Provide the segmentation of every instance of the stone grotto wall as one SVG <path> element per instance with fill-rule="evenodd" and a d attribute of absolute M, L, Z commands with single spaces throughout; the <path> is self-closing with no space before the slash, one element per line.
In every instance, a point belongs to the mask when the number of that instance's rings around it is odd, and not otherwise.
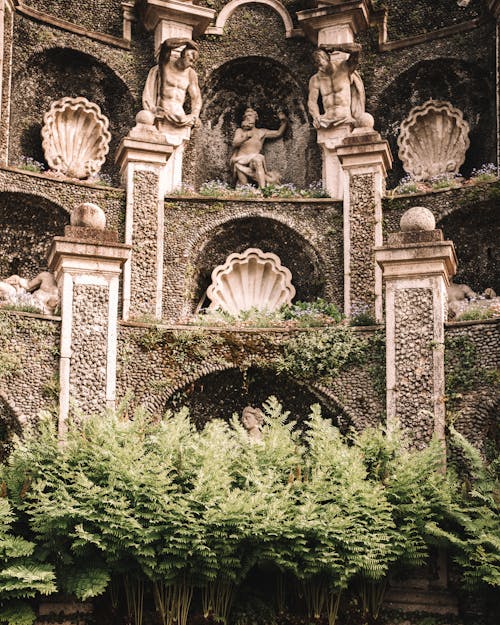
<path fill-rule="evenodd" d="M 44 113 L 49 109 L 51 102 L 65 96 L 83 96 L 99 105 L 103 113 L 109 120 L 112 137 L 109 154 L 101 172 L 105 177 L 109 175 L 115 184 L 119 184 L 118 171 L 114 164 L 114 156 L 117 145 L 133 124 L 135 115 L 141 107 L 140 100 L 148 69 L 154 64 L 153 51 L 150 35 L 143 32 L 139 25 L 130 51 L 120 46 L 97 41 L 90 36 L 82 36 L 17 13 L 14 24 L 14 47 L 10 125 L 8 130 L 9 164 L 19 164 L 28 156 L 44 163 L 40 132 Z M 86 26 L 103 26 L 111 14 L 121 23 L 121 11 L 116 1 L 98 2 L 100 9 L 92 12 L 87 3 L 80 5 L 73 3 L 51 2 L 54 10 L 64 3 L 66 10 L 59 16 L 69 19 Z"/>
<path fill-rule="evenodd" d="M 325 200 L 294 201 L 290 200 L 230 200 L 222 202 L 214 199 L 185 199 L 169 198 L 165 205 L 165 255 L 164 310 L 166 319 L 190 316 L 194 312 L 210 282 L 211 271 L 219 264 L 223 264 L 230 253 L 243 251 L 249 247 L 256 247 L 279 256 L 283 265 L 291 271 L 298 300 L 313 300 L 319 296 L 334 302 L 341 308 L 343 300 L 342 211 L 340 204 Z"/>
<path fill-rule="evenodd" d="M 365 366 L 354 366 L 343 372 L 331 383 L 323 385 L 318 380 L 301 382 L 276 372 L 276 360 L 290 339 L 298 332 L 272 329 L 241 331 L 217 328 L 193 328 L 189 329 L 148 326 L 135 323 L 121 323 L 119 341 L 117 394 L 120 399 L 131 393 L 133 406 L 141 404 L 156 414 L 161 414 L 168 408 L 190 407 L 193 420 L 201 427 L 208 420 L 215 417 L 227 419 L 235 412 L 240 412 L 248 404 L 260 404 L 271 395 L 275 395 L 291 413 L 291 418 L 303 418 L 308 415 L 311 403 L 320 403 L 324 414 L 332 418 L 345 431 L 351 426 L 358 429 L 382 423 L 384 407 L 383 352 L 375 350 L 367 354 L 368 359 Z M 374 329 L 358 329 L 358 335 L 368 339 L 374 335 Z M 317 332 L 312 329 L 301 332 Z"/>
<path fill-rule="evenodd" d="M 449 323 L 446 329 L 445 348 L 447 411 L 457 430 L 486 455 L 498 448 L 500 441 L 500 434 L 498 426 L 498 414 L 500 398 L 498 379 L 500 360 L 499 319 L 477 322 L 463 322 Z"/>
<path fill-rule="evenodd" d="M 8 412 L 24 423 L 36 420 L 42 409 L 53 409 L 57 406 L 58 386 L 60 324 L 59 320 L 21 312 L 0 311 L 0 397 L 4 405 L 4 412 L 0 411 L 0 419 Z"/>
<path fill-rule="evenodd" d="M 500 183 L 496 181 L 447 190 L 404 196 L 389 197 L 384 200 L 384 236 L 399 229 L 399 221 L 403 213 L 412 206 L 421 205 L 432 211 L 436 219 L 437 228 L 443 229 L 444 238 L 453 241 L 458 259 L 458 271 L 454 279 L 455 283 L 468 285 L 477 292 L 482 293 L 488 286 L 500 293 L 500 265 L 498 261 L 498 241 L 500 236 L 497 213 L 500 196 Z"/>
<path fill-rule="evenodd" d="M 268 141 L 264 150 L 270 169 L 276 169 L 283 174 L 283 182 L 292 183 L 301 188 L 321 179 L 321 161 L 315 133 L 310 123 L 307 111 L 307 87 L 310 76 L 315 72 L 311 57 L 313 46 L 305 39 L 286 39 L 283 21 L 276 12 L 268 6 L 247 4 L 236 9 L 226 23 L 223 36 L 208 35 L 200 38 L 199 78 L 204 100 L 201 116 L 202 126 L 195 130 L 186 154 L 185 182 L 198 186 L 206 180 L 218 178 L 231 181 L 229 165 L 230 146 L 236 128 L 240 125 L 243 111 L 248 106 L 255 108 L 259 114 L 257 126 L 276 129 L 279 125 L 277 114 L 281 109 L 289 116 L 289 126 L 282 140 Z"/>

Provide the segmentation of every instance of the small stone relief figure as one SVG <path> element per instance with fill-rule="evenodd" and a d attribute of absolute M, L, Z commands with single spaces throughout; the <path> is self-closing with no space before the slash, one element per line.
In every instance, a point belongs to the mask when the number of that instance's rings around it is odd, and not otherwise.
<path fill-rule="evenodd" d="M 318 71 L 311 78 L 309 84 L 308 110 L 313 119 L 313 125 L 316 129 L 334 127 L 350 124 L 356 127 L 373 128 L 373 117 L 365 111 L 365 92 L 362 80 L 356 69 L 359 61 L 360 48 L 359 44 L 338 44 L 332 48 L 320 48 L 314 51 L 313 59 Z M 324 114 L 320 113 L 318 102 L 320 95 L 323 104 Z"/>
<path fill-rule="evenodd" d="M 148 75 L 143 93 L 143 105 L 144 109 L 152 112 L 159 121 L 166 121 L 176 127 L 192 127 L 197 125 L 202 103 L 201 93 L 198 82 L 198 78 L 193 66 L 198 58 L 198 45 L 190 39 L 172 38 L 164 41 L 160 48 L 158 64 L 151 69 Z M 184 104 L 187 92 L 190 96 L 191 102 L 191 112 L 188 116 L 184 110 Z"/>
<path fill-rule="evenodd" d="M 32 280 L 28 280 L 17 275 L 13 275 L 0 282 L 0 302 L 24 305 L 32 305 L 39 308 L 44 314 L 53 315 L 58 306 L 60 301 L 59 292 L 54 276 L 49 272 L 45 271 L 40 273 Z"/>
<path fill-rule="evenodd" d="M 262 436 L 261 429 L 263 424 L 264 418 L 263 412 L 260 409 L 248 406 L 243 409 L 241 420 L 243 425 L 247 431 L 249 438 L 255 441 L 262 441 Z"/>
<path fill-rule="evenodd" d="M 238 184 L 245 185 L 249 179 L 255 180 L 260 189 L 269 184 L 279 183 L 280 174 L 275 171 L 267 171 L 265 156 L 261 153 L 265 140 L 270 139 L 277 139 L 283 136 L 288 124 L 286 115 L 282 112 L 277 113 L 281 124 L 277 130 L 272 130 L 255 127 L 259 116 L 253 108 L 247 108 L 244 113 L 241 126 L 236 130 L 232 144 L 233 150 L 230 161 L 233 174 Z"/>

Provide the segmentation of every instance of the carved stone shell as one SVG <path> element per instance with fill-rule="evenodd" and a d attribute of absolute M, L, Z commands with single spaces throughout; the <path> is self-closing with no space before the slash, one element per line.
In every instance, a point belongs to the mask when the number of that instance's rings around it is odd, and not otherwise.
<path fill-rule="evenodd" d="M 216 267 L 212 273 L 212 282 L 207 291 L 207 295 L 211 301 L 210 309 L 219 308 L 231 314 L 236 315 L 242 311 L 256 308 L 260 310 L 275 311 L 282 305 L 291 302 L 295 294 L 295 289 L 292 284 L 292 276 L 290 271 L 281 265 L 280 257 L 272 253 L 266 253 L 257 248 L 250 248 L 240 254 L 236 253 L 229 255 L 224 264 Z"/>
<path fill-rule="evenodd" d="M 426 180 L 442 174 L 457 174 L 465 159 L 465 155 L 470 143 L 468 136 L 469 132 L 469 125 L 463 118 L 462 112 L 445 101 L 429 100 L 423 104 L 413 108 L 406 119 L 402 122 L 400 134 L 398 138 L 399 156 L 406 172 L 410 174 L 415 180 Z"/>
<path fill-rule="evenodd" d="M 98 105 L 89 101 L 83 97 L 72 98 L 65 97 L 52 103 L 50 109 L 44 116 L 44 124 L 41 132 L 43 141 L 42 145 L 47 163 L 52 170 L 72 178 L 84 179 L 97 174 L 101 167 L 109 150 L 111 135 L 108 129 L 109 124 L 108 119 L 102 114 Z"/>

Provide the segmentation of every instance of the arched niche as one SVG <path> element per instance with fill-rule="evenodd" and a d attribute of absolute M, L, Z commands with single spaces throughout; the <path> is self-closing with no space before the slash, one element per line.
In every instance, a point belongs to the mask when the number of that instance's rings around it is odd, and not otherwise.
<path fill-rule="evenodd" d="M 194 308 L 201 301 L 205 292 L 211 281 L 211 273 L 216 266 L 224 263 L 229 254 L 236 252 L 240 253 L 251 247 L 256 247 L 265 252 L 272 252 L 278 255 L 282 264 L 292 272 L 292 282 L 296 290 L 295 300 L 308 301 L 324 296 L 326 274 L 323 261 L 314 247 L 299 233 L 288 225 L 274 219 L 250 216 L 229 221 L 221 224 L 208 234 L 197 248 L 198 252 L 193 264 L 197 268 L 194 277 Z M 205 306 L 210 302 L 205 301 Z"/>
<path fill-rule="evenodd" d="M 228 61 L 218 68 L 209 76 L 203 89 L 203 107 L 201 113 L 202 128 L 198 129 L 193 140 L 193 182 L 196 187 L 208 180 L 220 179 L 229 183 L 233 182 L 229 164 L 232 149 L 231 145 L 236 129 L 240 126 L 244 110 L 248 107 L 254 108 L 259 114 L 258 127 L 275 129 L 279 128 L 278 111 L 284 111 L 289 120 L 289 125 L 283 138 L 265 142 L 264 151 L 269 169 L 279 171 L 282 175 L 282 182 L 292 183 L 301 189 L 321 178 L 321 164 L 314 134 L 311 130 L 306 107 L 307 95 L 286 66 L 268 57 L 251 56 Z"/>
<path fill-rule="evenodd" d="M 425 102 L 430 99 L 447 101 L 460 110 L 470 127 L 470 146 L 467 152 L 465 161 L 460 171 L 467 178 L 473 169 L 496 160 L 495 134 L 491 129 L 495 127 L 494 86 L 493 78 L 477 66 L 473 66 L 465 61 L 449 58 L 439 58 L 419 62 L 396 77 L 380 96 L 378 107 L 374 114 L 377 128 L 389 142 L 395 161 L 388 178 L 388 188 L 393 188 L 405 174 L 402 164 L 398 157 L 397 139 L 402 121 L 406 118 L 412 108 Z"/>
<path fill-rule="evenodd" d="M 53 48 L 32 55 L 23 69 L 13 76 L 9 162 L 14 165 L 21 162 L 23 157 L 30 157 L 44 163 L 41 134 L 43 116 L 48 110 L 52 102 L 65 96 L 74 97 L 83 96 L 100 106 L 102 112 L 108 118 L 112 137 L 109 154 L 100 172 L 118 181 L 118 171 L 114 163 L 114 155 L 117 145 L 133 124 L 136 107 L 134 99 L 123 81 L 108 66 L 91 56 L 69 48 Z"/>
<path fill-rule="evenodd" d="M 166 402 L 165 409 L 178 409 L 183 406 L 188 407 L 191 417 L 197 428 L 202 429 L 208 421 L 217 418 L 228 421 L 233 413 L 241 414 L 244 407 L 248 405 L 259 407 L 271 396 L 275 396 L 285 409 L 290 412 L 289 420 L 296 420 L 302 427 L 309 416 L 311 405 L 320 403 L 323 417 L 332 419 L 333 423 L 345 431 L 351 424 L 340 407 L 324 394 L 284 375 L 278 375 L 271 369 L 252 367 L 244 371 L 234 368 L 210 373 L 190 383 L 173 394 Z"/>
<path fill-rule="evenodd" d="M 18 274 L 24 277 L 33 277 L 41 270 L 46 267 L 47 254 L 54 236 L 62 236 L 64 232 L 64 226 L 69 223 L 69 214 L 60 206 L 42 197 L 29 194 L 0 192 L 0 279 L 13 274 Z"/>
<path fill-rule="evenodd" d="M 442 229 L 445 239 L 452 240 L 455 246 L 458 259 L 458 269 L 457 274 L 453 279 L 456 284 L 468 284 L 475 292 L 482 293 L 488 286 L 500 294 L 500 267 L 498 249 L 498 242 L 500 238 L 500 227 L 498 217 L 498 200 L 493 199 L 489 202 L 485 202 L 464 206 L 447 215 L 438 222 L 436 227 Z"/>
<path fill-rule="evenodd" d="M 206 31 L 210 34 L 215 34 L 220 35 L 224 34 L 224 28 L 228 20 L 237 9 L 249 5 L 264 5 L 269 7 L 275 11 L 280 17 L 283 23 L 286 37 L 291 37 L 293 34 L 293 23 L 290 14 L 285 6 L 278 0 L 232 0 L 224 6 L 217 17 L 215 25 Z"/>

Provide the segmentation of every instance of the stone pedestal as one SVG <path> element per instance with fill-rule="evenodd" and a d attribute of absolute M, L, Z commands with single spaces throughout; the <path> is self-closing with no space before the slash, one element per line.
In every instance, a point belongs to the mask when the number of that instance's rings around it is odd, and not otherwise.
<path fill-rule="evenodd" d="M 344 176 L 340 161 L 337 155 L 336 150 L 345 138 L 351 133 L 352 125 L 342 125 L 344 126 L 326 128 L 326 129 L 321 128 L 317 130 L 317 141 L 322 150 L 322 180 L 323 186 L 328 192 L 332 199 L 340 201 L 344 199 Z"/>
<path fill-rule="evenodd" d="M 382 139 L 377 132 L 359 129 L 344 139 L 336 151 L 344 172 L 344 311 L 347 317 L 362 311 L 371 314 L 379 323 L 382 319 L 382 277 L 380 268 L 376 265 L 373 248 L 382 245 L 383 240 L 382 225 L 382 198 L 385 191 L 385 182 L 387 171 L 392 165 L 392 157 L 388 143 Z"/>
<path fill-rule="evenodd" d="M 443 241 L 441 230 L 416 230 L 391 235 L 386 246 L 378 248 L 375 252 L 377 262 L 383 270 L 386 300 L 387 400 L 387 422 L 389 430 L 399 423 L 415 447 L 421 448 L 428 444 L 433 435 L 444 438 L 445 417 L 444 344 L 444 324 L 446 320 L 447 302 L 446 288 L 450 278 L 456 271 L 456 259 L 453 242 Z M 421 211 L 427 210 L 417 207 Z"/>
<path fill-rule="evenodd" d="M 185 148 L 191 136 L 191 127 L 177 127 L 167 122 L 158 122 L 158 129 L 165 139 L 168 146 L 172 147 L 172 151 L 167 162 L 163 178 L 164 186 L 164 194 L 172 192 L 181 188 L 182 184 L 183 158 Z"/>
<path fill-rule="evenodd" d="M 320 7 L 297 12 L 297 16 L 299 23 L 310 40 L 317 46 L 338 44 L 353 43 L 356 34 L 368 29 L 370 22 L 371 3 L 367 0 L 348 0 L 344 2 L 333 4 L 325 0 Z"/>
<path fill-rule="evenodd" d="M 130 261 L 125 264 L 123 286 L 123 318 L 150 316 L 162 319 L 163 278 L 164 200 L 167 173 L 167 162 L 174 149 L 161 134 L 153 129 L 141 131 L 136 127 L 120 144 L 117 151 L 116 160 L 120 167 L 123 182 L 126 189 L 126 207 L 125 240 L 126 244 L 133 246 L 133 253 Z"/>
<path fill-rule="evenodd" d="M 156 54 L 165 39 L 177 37 L 191 39 L 203 34 L 215 15 L 215 11 L 209 8 L 196 5 L 189 1 L 169 0 L 146 0 L 142 12 L 142 21 L 147 30 L 154 31 L 154 42 Z"/>
<path fill-rule="evenodd" d="M 59 425 L 60 435 L 64 436 L 71 402 L 87 413 L 95 413 L 115 405 L 117 330 L 119 278 L 122 266 L 129 257 L 130 247 L 117 242 L 117 233 L 84 227 L 66 226 L 64 237 L 54 237 L 48 260 L 50 270 L 54 273 L 61 295 L 61 312 L 62 318 L 60 360 L 60 402 Z"/>

